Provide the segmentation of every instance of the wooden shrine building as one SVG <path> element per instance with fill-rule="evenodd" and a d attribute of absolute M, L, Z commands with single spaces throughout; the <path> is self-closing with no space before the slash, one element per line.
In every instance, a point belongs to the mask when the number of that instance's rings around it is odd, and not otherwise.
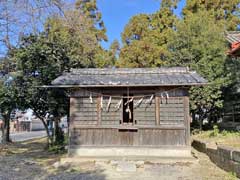
<path fill-rule="evenodd" d="M 177 67 L 173 68 L 136 68 L 102 69 L 74 69 L 70 72 L 64 74 L 53 81 L 52 84 L 55 87 L 68 88 L 71 90 L 70 99 L 70 119 L 69 156 L 92 157 L 130 157 L 151 156 L 155 157 L 166 156 L 190 156 L 190 131 L 189 108 L 189 102 L 188 91 L 191 86 L 197 86 L 207 84 L 206 80 L 194 72 L 182 67 Z"/>

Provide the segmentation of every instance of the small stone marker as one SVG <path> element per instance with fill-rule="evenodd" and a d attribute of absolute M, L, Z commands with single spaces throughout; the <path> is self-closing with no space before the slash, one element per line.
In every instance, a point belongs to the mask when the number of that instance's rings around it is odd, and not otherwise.
<path fill-rule="evenodd" d="M 135 163 L 137 168 L 141 168 L 144 167 L 144 161 L 136 161 Z"/>
<path fill-rule="evenodd" d="M 110 163 L 110 165 L 115 166 L 117 166 L 118 162 L 119 161 L 113 160 L 111 160 Z"/>
<path fill-rule="evenodd" d="M 136 168 L 137 170 L 136 165 L 136 164 L 132 162 L 124 161 L 119 161 L 116 168 L 116 171 L 121 172 L 136 172 Z"/>
<path fill-rule="evenodd" d="M 61 166 L 61 164 L 58 160 L 57 162 L 55 162 L 52 166 L 57 169 Z"/>

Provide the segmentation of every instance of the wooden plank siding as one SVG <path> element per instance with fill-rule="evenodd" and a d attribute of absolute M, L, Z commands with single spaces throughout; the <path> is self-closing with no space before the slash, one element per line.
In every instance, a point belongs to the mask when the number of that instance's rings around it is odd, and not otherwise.
<path fill-rule="evenodd" d="M 133 111 L 135 124 L 140 125 L 155 125 L 156 123 L 155 105 L 155 99 L 153 99 L 151 103 L 148 103 L 147 100 L 149 100 L 149 96 L 148 98 L 144 98 L 142 102 L 139 106 L 135 107 L 134 107 Z M 141 98 L 134 98 L 134 102 L 138 102 Z"/>
<path fill-rule="evenodd" d="M 107 104 L 108 106 L 109 99 L 108 97 L 104 97 L 103 100 L 103 106 L 101 110 L 101 124 L 104 125 L 119 125 L 122 118 L 122 107 L 121 105 L 119 109 L 117 109 L 117 105 L 121 99 L 122 98 L 111 98 L 111 102 L 109 107 L 107 110 Z"/>
<path fill-rule="evenodd" d="M 76 128 L 72 131 L 74 135 L 71 138 L 71 145 L 76 146 L 80 146 L 78 145 L 85 146 L 157 146 L 170 145 L 181 146 L 185 145 L 185 131 L 180 129 L 148 129 L 140 128 L 137 130 L 121 130 L 112 128 L 96 128 L 92 129 L 86 128 Z"/>
<path fill-rule="evenodd" d="M 171 125 L 178 124 L 182 124 L 184 125 L 185 116 L 184 111 L 185 113 L 184 104 L 184 98 L 182 97 L 171 97 L 167 98 L 161 98 L 160 103 L 160 110 L 159 114 L 160 118 L 160 124 L 173 124 Z"/>
<path fill-rule="evenodd" d="M 73 125 L 97 125 L 98 121 L 97 101 L 97 100 L 96 96 L 92 98 L 92 104 L 89 98 L 72 98 L 72 105 L 71 103 L 72 110 L 70 114 L 70 118 L 72 122 L 73 120 Z"/>
<path fill-rule="evenodd" d="M 102 147 L 107 146 L 150 146 L 181 146 L 190 145 L 189 135 L 190 137 L 189 112 L 189 100 L 187 96 L 185 90 L 177 90 L 169 94 L 170 98 L 163 97 L 158 93 L 159 89 L 153 90 L 148 89 L 147 91 L 150 95 L 150 96 L 144 98 L 141 104 L 133 109 L 133 115 L 134 121 L 133 125 L 129 125 L 127 126 L 120 123 L 123 117 L 123 104 L 118 110 L 116 106 L 122 98 L 114 96 L 118 95 L 120 96 L 126 92 L 124 90 L 120 95 L 121 89 L 117 89 L 111 92 L 110 89 L 102 89 L 96 91 L 107 94 L 116 94 L 111 98 L 111 103 L 108 109 L 106 108 L 110 97 L 103 97 L 103 107 L 101 107 L 101 96 L 99 95 L 92 96 L 93 103 L 90 103 L 89 92 L 75 92 L 73 97 L 70 98 L 70 146 L 98 146 Z M 141 99 L 141 95 L 144 94 L 144 88 L 140 89 L 134 89 L 130 91 L 134 96 L 134 104 Z M 147 103 L 150 97 L 152 93 L 156 94 L 151 103 Z"/>

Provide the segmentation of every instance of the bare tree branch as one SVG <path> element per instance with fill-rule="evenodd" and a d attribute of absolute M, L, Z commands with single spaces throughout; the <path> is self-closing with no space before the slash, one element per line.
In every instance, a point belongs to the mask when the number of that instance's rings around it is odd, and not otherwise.
<path fill-rule="evenodd" d="M 7 0 L 0 0 L 0 43 L 1 41 L 0 47 L 0 51 L 5 51 L 6 55 L 7 51 L 18 45 L 19 41 L 24 34 L 37 33 L 41 32 L 44 28 L 44 24 L 47 18 L 55 14 L 62 16 L 64 11 L 65 5 L 64 1 L 60 0 L 15 0 L 11 1 Z"/>

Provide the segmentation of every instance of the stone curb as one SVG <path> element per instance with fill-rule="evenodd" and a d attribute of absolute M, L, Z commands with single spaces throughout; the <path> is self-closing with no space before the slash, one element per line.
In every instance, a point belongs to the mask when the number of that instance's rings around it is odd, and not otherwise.
<path fill-rule="evenodd" d="M 192 144 L 192 145 L 195 149 L 208 155 L 212 162 L 214 163 L 221 168 L 227 171 L 236 173 L 237 177 L 240 178 L 240 149 L 230 147 L 226 146 L 217 146 L 211 143 L 205 142 L 201 140 L 195 139 L 193 139 Z"/>

